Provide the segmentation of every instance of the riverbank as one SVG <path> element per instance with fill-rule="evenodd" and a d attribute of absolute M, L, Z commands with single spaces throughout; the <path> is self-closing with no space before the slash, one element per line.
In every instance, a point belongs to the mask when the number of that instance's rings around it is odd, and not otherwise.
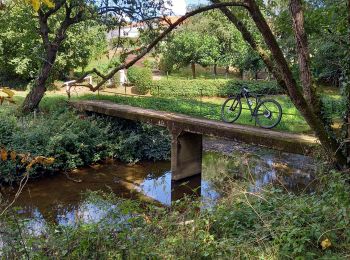
<path fill-rule="evenodd" d="M 239 259 L 243 258 L 254 259 L 282 259 L 303 257 L 309 259 L 347 259 L 350 254 L 349 212 L 350 200 L 349 178 L 333 172 L 332 175 L 320 175 L 320 184 L 314 192 L 295 195 L 278 188 L 268 187 L 258 193 L 252 193 L 247 190 L 246 184 L 238 183 L 227 176 L 222 182 L 225 187 L 225 196 L 218 201 L 215 207 L 203 208 L 200 201 L 185 198 L 175 203 L 169 208 L 118 198 L 111 193 L 89 192 L 81 207 L 72 211 L 83 218 L 72 225 L 46 224 L 43 232 L 35 232 L 35 228 L 42 222 L 29 222 L 20 218 L 10 211 L 8 215 L 2 217 L 0 244 L 3 248 L 1 256 L 7 258 L 40 258 L 79 259 L 83 258 L 104 259 L 142 258 L 169 259 Z M 90 220 L 85 210 L 93 210 L 96 218 Z"/>

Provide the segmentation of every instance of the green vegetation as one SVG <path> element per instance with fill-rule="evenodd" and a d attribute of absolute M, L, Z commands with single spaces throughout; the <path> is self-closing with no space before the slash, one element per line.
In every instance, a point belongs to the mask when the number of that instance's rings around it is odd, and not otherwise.
<path fill-rule="evenodd" d="M 220 98 L 206 99 L 201 102 L 199 98 L 186 99 L 182 98 L 145 97 L 110 96 L 97 95 L 86 95 L 78 98 L 80 99 L 101 100 L 107 100 L 122 104 L 125 104 L 133 106 L 165 111 L 180 113 L 194 116 L 217 120 L 221 120 L 221 107 L 225 99 Z M 293 132 L 308 132 L 310 129 L 301 115 L 287 97 L 283 96 L 273 96 L 282 106 L 284 114 L 282 118 L 282 122 L 275 129 Z M 243 101 L 243 110 L 242 114 L 236 123 L 240 124 L 255 125 L 255 121 L 251 118 L 250 113 L 247 109 L 247 104 Z"/>
<path fill-rule="evenodd" d="M 40 44 L 41 40 L 36 24 L 37 18 L 29 11 L 27 6 L 15 6 L 7 11 L 5 15 L 0 15 L 0 81 L 19 80 L 26 82 L 32 81 L 36 76 L 38 71 L 43 63 L 43 57 L 44 47 Z M 67 39 L 60 47 L 52 75 L 49 83 L 51 83 L 56 79 L 61 79 L 68 76 L 70 71 L 76 68 L 83 68 L 87 66 L 91 59 L 101 55 L 102 52 L 106 50 L 107 46 L 104 32 L 104 27 L 93 21 L 85 21 L 80 24 L 73 27 L 67 32 Z M 58 24 L 62 14 L 58 14 L 53 17 L 52 24 Z"/>
<path fill-rule="evenodd" d="M 27 95 L 27 99 L 17 98 L 23 105 L 20 113 L 17 106 L 0 105 L 0 259 L 133 259 L 137 258 L 150 259 L 350 259 L 350 180 L 349 176 L 350 156 L 349 128 L 350 114 L 350 1 L 318 0 L 263 1 L 247 0 L 244 10 L 240 7 L 225 7 L 200 14 L 185 21 L 156 46 L 149 44 L 174 21 L 165 19 L 157 25 L 155 15 L 166 18 L 170 15 L 167 1 L 118 1 L 54 0 L 55 8 L 46 0 L 20 1 L 0 0 L 0 86 L 30 90 L 19 95 Z M 105 96 L 87 95 L 78 98 L 109 100 L 117 103 L 219 120 L 223 97 L 236 94 L 244 85 L 256 93 L 271 95 L 282 105 L 284 114 L 278 130 L 301 133 L 315 133 L 328 156 L 315 163 L 319 169 L 308 193 L 294 194 L 281 185 L 272 185 L 260 191 L 252 191 L 248 182 L 250 171 L 241 181 L 235 173 L 219 172 L 212 180 L 222 192 L 223 197 L 210 209 L 191 197 L 177 202 L 171 207 L 119 199 L 114 195 L 90 193 L 87 200 L 99 201 L 109 209 L 100 221 L 70 225 L 48 224 L 40 235 L 27 226 L 36 226 L 9 204 L 2 201 L 2 185 L 15 184 L 24 179 L 26 170 L 34 178 L 58 172 L 62 173 L 111 158 L 134 164 L 140 160 L 169 160 L 170 142 L 167 130 L 143 124 L 104 117 L 82 115 L 70 109 L 62 98 L 48 97 L 51 86 L 71 76 L 74 71 L 81 76 L 88 68 L 94 77 L 94 86 L 105 87 L 108 80 L 106 74 L 119 65 L 126 67 L 135 62 L 132 58 L 155 48 L 151 55 L 154 60 L 144 62 L 145 68 L 130 68 L 128 77 L 141 95 L 151 91 L 152 97 Z M 106 32 L 129 25 L 129 21 L 136 22 L 130 26 L 148 23 L 140 31 L 140 38 L 128 39 L 125 35 L 106 41 Z M 28 156 L 54 158 L 53 164 L 39 164 L 27 168 L 22 159 Z M 287 90 L 284 94 L 274 81 L 266 82 L 231 79 L 230 70 L 241 78 L 267 78 L 274 77 Z M 171 73 L 168 78 L 153 82 L 150 67 Z M 237 123 L 251 125 L 255 124 L 244 102 L 243 113 Z M 320 83 L 337 90 L 337 95 L 321 92 Z M 341 174 L 329 166 L 328 161 L 344 170 Z M 239 165 L 234 170 L 243 171 Z M 192 77 L 200 80 L 184 80 Z M 56 211 L 61 205 L 54 205 Z"/>
<path fill-rule="evenodd" d="M 282 89 L 279 88 L 276 82 L 272 81 L 250 81 L 236 80 L 214 79 L 210 80 L 206 79 L 184 80 L 178 79 L 161 79 L 163 80 L 153 81 L 152 85 L 151 94 L 155 96 L 159 95 L 165 97 L 198 97 L 202 96 L 211 97 L 226 97 L 230 95 L 234 95 L 240 93 L 243 87 L 247 87 L 250 91 L 257 94 L 274 95 L 283 93 Z"/>
<path fill-rule="evenodd" d="M 286 259 L 348 259 L 350 252 L 350 197 L 349 178 L 333 172 L 319 177 L 319 187 L 314 193 L 295 195 L 281 189 L 269 187 L 260 193 L 248 193 L 243 183 L 239 184 L 228 175 L 217 176 L 217 183 L 226 192 L 224 197 L 214 208 L 198 210 L 201 203 L 187 199 L 177 202 L 170 208 L 166 208 L 134 201 L 117 199 L 114 195 L 105 195 L 98 193 L 89 194 L 88 200 L 99 202 L 107 211 L 105 216 L 96 223 L 78 223 L 73 226 L 48 225 L 42 235 L 36 235 L 32 232 L 26 231 L 26 221 L 15 217 L 9 214 L 0 225 L 2 232 L 6 236 L 3 252 L 4 258 L 19 258 L 27 255 L 28 258 L 91 259 L 132 259 L 136 258 L 169 259 Z"/>
<path fill-rule="evenodd" d="M 143 124 L 121 120 L 112 120 L 108 118 L 90 117 L 83 116 L 69 110 L 62 99 L 47 98 L 42 105 L 43 113 L 37 115 L 15 116 L 14 108 L 0 107 L 0 147 L 4 147 L 9 151 L 36 156 L 55 157 L 54 165 L 47 166 L 38 166 L 31 170 L 32 177 L 42 173 L 46 174 L 57 170 L 66 171 L 89 165 L 110 158 L 118 159 L 127 162 L 136 162 L 140 160 L 167 160 L 170 156 L 170 141 L 166 130 Z M 19 161 L 8 160 L 4 161 L 0 160 L 0 182 L 10 183 L 20 180 L 26 169 Z"/>
<path fill-rule="evenodd" d="M 213 73 L 211 69 L 207 67 L 197 66 L 196 67 L 196 78 L 199 79 L 241 79 L 241 78 L 238 74 L 231 71 L 230 73 L 223 72 L 222 68 L 218 67 L 218 74 L 216 75 Z M 189 80 L 192 79 L 192 74 L 191 69 L 188 65 L 187 67 L 181 68 L 174 70 L 171 74 L 163 73 L 164 78 L 175 80 L 177 79 L 181 80 L 185 80 L 185 79 Z"/>
<path fill-rule="evenodd" d="M 162 66 L 164 71 L 171 72 L 175 68 L 183 67 L 191 64 L 192 72 L 192 77 L 196 78 L 195 64 L 199 64 L 203 66 L 211 65 L 215 63 L 218 55 L 219 55 L 218 44 L 217 38 L 206 34 L 204 35 L 197 32 L 184 31 L 177 33 L 171 41 L 169 41 L 162 61 Z"/>
<path fill-rule="evenodd" d="M 190 19 L 178 29 L 161 49 L 162 59 L 161 57 L 160 69 L 165 72 L 174 73 L 187 65 L 191 65 L 191 77 L 194 78 L 198 76 L 196 64 L 212 68 L 212 75 L 217 76 L 219 67 L 224 68 L 227 74 L 230 66 L 240 69 L 241 75 L 244 69 L 249 70 L 245 57 L 251 55 L 247 45 L 243 40 L 239 31 L 230 24 L 226 22 L 220 13 L 216 12 L 209 12 L 198 15 L 194 18 Z"/>
<path fill-rule="evenodd" d="M 152 73 L 151 69 L 146 67 L 144 68 L 137 67 L 133 67 L 128 70 L 127 76 L 128 74 L 128 79 L 132 85 L 133 84 L 136 88 L 138 94 L 144 95 L 148 93 L 152 85 Z"/>

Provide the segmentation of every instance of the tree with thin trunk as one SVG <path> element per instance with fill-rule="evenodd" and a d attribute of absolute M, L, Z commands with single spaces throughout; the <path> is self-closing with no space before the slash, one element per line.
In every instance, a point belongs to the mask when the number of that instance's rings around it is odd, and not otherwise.
<path fill-rule="evenodd" d="M 85 9 L 81 1 L 74 2 L 62 1 L 57 1 L 55 7 L 48 10 L 46 12 L 42 9 L 38 10 L 39 33 L 41 37 L 45 51 L 44 56 L 44 61 L 37 78 L 36 78 L 34 86 L 26 97 L 23 103 L 22 110 L 24 112 L 29 112 L 36 108 L 37 108 L 47 89 L 47 83 L 56 60 L 59 49 L 66 37 L 67 30 L 73 25 L 78 23 L 86 19 Z M 54 34 L 53 38 L 49 37 L 52 30 L 49 26 L 49 19 L 60 10 L 64 10 L 64 16 L 58 28 Z"/>
<path fill-rule="evenodd" d="M 346 99 L 347 109 L 344 119 L 344 125 L 343 129 L 345 133 L 344 135 L 345 139 L 346 146 L 346 150 L 348 157 L 348 164 L 350 160 L 350 106 L 350 0 L 348 0 L 347 4 L 348 18 L 348 23 L 347 21 L 348 29 L 348 38 L 345 62 L 344 83 L 343 90 Z"/>
<path fill-rule="evenodd" d="M 253 50 L 257 52 L 269 70 L 277 80 L 279 84 L 286 92 L 295 106 L 301 113 L 311 128 L 315 133 L 319 139 L 325 150 L 331 159 L 335 158 L 336 165 L 343 167 L 347 165 L 347 158 L 342 149 L 344 145 L 343 141 L 339 141 L 324 116 L 318 96 L 312 82 L 310 67 L 310 60 L 307 37 L 304 27 L 304 19 L 303 4 L 301 0 L 290 0 L 290 10 L 293 22 L 293 28 L 296 44 L 296 50 L 298 57 L 299 70 L 301 79 L 302 91 L 301 91 L 293 74 L 273 33 L 255 0 L 245 0 L 246 8 L 250 16 L 260 32 L 268 49 L 266 51 L 263 46 L 257 42 L 247 28 L 237 17 L 233 11 L 226 7 L 220 9 L 223 13 L 236 27 Z M 213 3 L 220 3 L 220 0 L 212 0 Z"/>

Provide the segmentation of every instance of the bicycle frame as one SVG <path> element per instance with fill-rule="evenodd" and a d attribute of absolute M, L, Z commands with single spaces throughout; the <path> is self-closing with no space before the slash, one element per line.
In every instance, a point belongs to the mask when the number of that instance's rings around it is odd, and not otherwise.
<path fill-rule="evenodd" d="M 252 95 L 248 92 L 247 91 L 243 91 L 237 96 L 240 101 L 243 97 L 245 99 L 247 104 L 250 111 L 251 116 L 254 117 L 255 117 L 257 112 L 256 109 L 258 105 L 260 102 L 260 98 L 256 95 Z M 250 101 L 249 99 L 250 97 L 255 98 L 256 105 L 253 109 L 253 105 L 248 101 Z"/>

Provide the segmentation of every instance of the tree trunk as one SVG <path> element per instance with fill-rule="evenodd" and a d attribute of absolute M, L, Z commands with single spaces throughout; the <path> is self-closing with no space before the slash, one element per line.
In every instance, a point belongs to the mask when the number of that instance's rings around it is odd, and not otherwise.
<path fill-rule="evenodd" d="M 193 79 L 196 79 L 196 67 L 195 62 L 191 62 L 191 67 L 192 75 Z"/>
<path fill-rule="evenodd" d="M 46 91 L 46 89 L 45 85 L 42 84 L 34 86 L 26 97 L 23 103 L 22 108 L 22 112 L 24 113 L 28 113 L 34 111 L 38 106 L 44 95 Z"/>
<path fill-rule="evenodd" d="M 230 67 L 228 66 L 226 66 L 225 71 L 227 77 L 229 75 L 229 71 Z M 350 0 L 349 0 L 349 1 L 350 1 Z"/>
<path fill-rule="evenodd" d="M 325 150 L 331 159 L 335 157 L 338 165 L 342 166 L 346 165 L 346 159 L 339 148 L 340 145 L 334 137 L 328 133 L 322 121 L 319 116 L 315 114 L 299 89 L 286 60 L 271 30 L 261 12 L 258 6 L 254 0 L 247 0 L 249 13 L 263 37 L 266 44 L 270 50 L 287 88 L 289 96 L 296 107 L 301 113 L 311 128 L 316 134 Z"/>
<path fill-rule="evenodd" d="M 313 85 L 310 64 L 310 57 L 308 43 L 307 35 L 305 31 L 304 24 L 304 15 L 302 3 L 302 0 L 290 0 L 290 11 L 292 15 L 294 36 L 295 36 L 296 46 L 298 57 L 299 68 L 301 81 L 303 89 L 303 93 L 306 100 L 309 103 L 316 114 L 320 114 L 320 102 L 318 98 L 317 98 L 315 86 Z"/>
<path fill-rule="evenodd" d="M 73 4 L 72 5 L 68 5 L 66 0 L 62 1 L 58 1 L 54 7 L 45 13 L 41 10 L 38 11 L 39 30 L 39 34 L 42 40 L 46 55 L 44 63 L 41 69 L 38 77 L 34 86 L 26 97 L 22 106 L 22 112 L 26 113 L 32 111 L 37 108 L 46 91 L 46 84 L 56 60 L 58 50 L 62 43 L 66 37 L 68 28 L 73 25 L 82 21 L 84 12 L 85 12 L 84 8 L 81 8 L 75 12 L 75 16 L 71 17 L 73 10 L 77 6 Z M 48 21 L 49 17 L 53 15 L 60 10 L 64 6 L 65 12 L 65 16 L 60 25 L 56 31 L 55 35 L 52 42 L 48 34 L 53 31 L 50 30 Z"/>
<path fill-rule="evenodd" d="M 347 129 L 346 137 L 347 141 L 346 146 L 347 163 L 350 164 L 350 0 L 348 0 L 347 6 L 348 10 L 348 45 L 347 54 L 346 52 L 347 57 L 345 57 L 346 63 L 345 79 L 346 81 L 345 91 L 347 100 L 347 109 L 345 121 L 346 131 Z"/>
<path fill-rule="evenodd" d="M 216 78 L 217 75 L 217 64 L 214 64 L 214 74 Z"/>
<path fill-rule="evenodd" d="M 46 86 L 47 81 L 50 75 L 53 65 L 56 59 L 58 48 L 57 46 L 52 45 L 52 46 L 48 48 L 47 58 L 35 83 L 35 84 L 26 97 L 22 105 L 22 112 L 24 113 L 28 113 L 38 108 L 39 104 L 45 93 L 47 89 Z"/>
<path fill-rule="evenodd" d="M 258 71 L 255 71 L 255 79 L 257 82 L 258 78 Z"/>

